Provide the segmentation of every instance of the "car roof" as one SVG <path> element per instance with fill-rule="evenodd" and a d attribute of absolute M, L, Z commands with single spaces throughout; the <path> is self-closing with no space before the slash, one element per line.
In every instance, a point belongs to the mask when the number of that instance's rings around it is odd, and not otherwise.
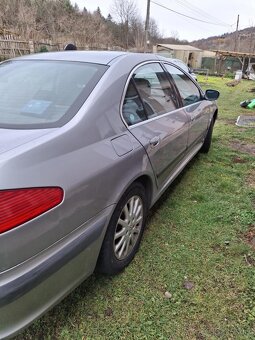
<path fill-rule="evenodd" d="M 163 59 L 158 56 L 153 54 L 145 53 L 134 53 L 118 51 L 75 51 L 69 50 L 71 51 L 52 52 L 40 53 L 32 54 L 16 58 L 14 60 L 49 60 L 68 61 L 85 62 L 102 64 L 106 65 L 112 63 L 116 59 L 118 59 L 122 57 L 127 58 L 132 57 L 133 58 L 137 56 L 137 60 L 141 61 L 141 59 L 145 61 L 148 60 L 156 60 Z"/>
<path fill-rule="evenodd" d="M 111 51 L 75 51 L 69 50 L 71 51 L 52 52 L 40 53 L 32 54 L 16 58 L 14 59 L 21 60 L 51 60 L 70 61 L 85 62 L 89 62 L 103 64 L 108 64 L 114 59 L 127 54 L 127 52 Z"/>

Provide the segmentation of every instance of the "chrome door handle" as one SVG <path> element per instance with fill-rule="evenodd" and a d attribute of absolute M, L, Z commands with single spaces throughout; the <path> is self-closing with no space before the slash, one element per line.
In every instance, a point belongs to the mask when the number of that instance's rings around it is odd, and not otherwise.
<path fill-rule="evenodd" d="M 150 143 L 150 146 L 155 147 L 158 145 L 159 145 L 160 141 L 160 138 L 159 137 L 155 137 L 151 139 L 149 143 Z"/>

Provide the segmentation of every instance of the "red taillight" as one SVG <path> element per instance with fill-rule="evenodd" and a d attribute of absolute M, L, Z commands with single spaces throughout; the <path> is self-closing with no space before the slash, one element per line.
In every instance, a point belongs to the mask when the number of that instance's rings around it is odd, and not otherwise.
<path fill-rule="evenodd" d="M 46 187 L 42 188 L 30 188 L 20 189 L 0 190 L 0 233 L 2 233 L 13 228 L 34 218 L 45 212 L 50 209 L 60 204 L 63 199 L 63 190 L 58 187 Z"/>

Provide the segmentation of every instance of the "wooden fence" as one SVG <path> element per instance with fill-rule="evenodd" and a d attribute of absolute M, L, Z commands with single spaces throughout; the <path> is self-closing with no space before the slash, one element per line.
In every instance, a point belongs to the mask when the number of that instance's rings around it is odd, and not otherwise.
<path fill-rule="evenodd" d="M 53 44 L 45 42 L 35 42 L 31 40 L 27 41 L 22 40 L 6 39 L 0 39 L 0 58 L 3 59 L 7 59 L 27 54 L 36 53 L 34 52 L 56 51 L 62 49 L 59 43 Z"/>
<path fill-rule="evenodd" d="M 31 40 L 27 41 L 6 38 L 2 39 L 0 35 L 0 60 L 2 60 L 33 53 L 51 51 L 58 51 L 63 50 L 63 43 L 48 41 L 44 41 L 36 42 Z M 93 44 L 81 46 L 78 42 L 77 46 L 79 50 L 124 50 L 117 46 L 113 46 Z"/>
<path fill-rule="evenodd" d="M 33 50 L 33 45 L 30 44 L 30 42 L 15 40 L 5 39 L 1 39 L 0 42 L 0 56 L 4 59 L 12 58 L 13 57 L 31 53 Z"/>

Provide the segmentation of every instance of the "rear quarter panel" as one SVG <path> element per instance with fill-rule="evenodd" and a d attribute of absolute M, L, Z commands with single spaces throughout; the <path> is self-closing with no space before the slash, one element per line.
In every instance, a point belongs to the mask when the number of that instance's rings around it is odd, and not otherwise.
<path fill-rule="evenodd" d="M 41 252 L 60 240 L 94 216 L 107 207 L 115 205 L 129 185 L 138 177 L 145 174 L 149 176 L 153 182 L 153 173 L 149 161 L 143 148 L 129 132 L 123 123 L 119 113 L 122 94 L 129 71 L 130 66 L 125 65 L 126 71 L 120 72 L 118 67 L 113 67 L 112 72 L 106 73 L 80 110 L 68 124 L 56 129 L 39 138 L 8 151 L 1 155 L 0 164 L 1 168 L 0 189 L 52 186 L 58 186 L 64 188 L 64 200 L 60 205 L 48 212 L 10 231 L 0 235 L 0 271 L 4 271 L 25 261 Z M 111 140 L 123 135 L 127 135 L 130 141 L 129 152 L 119 156 Z M 155 188 L 155 183 L 151 186 Z"/>

